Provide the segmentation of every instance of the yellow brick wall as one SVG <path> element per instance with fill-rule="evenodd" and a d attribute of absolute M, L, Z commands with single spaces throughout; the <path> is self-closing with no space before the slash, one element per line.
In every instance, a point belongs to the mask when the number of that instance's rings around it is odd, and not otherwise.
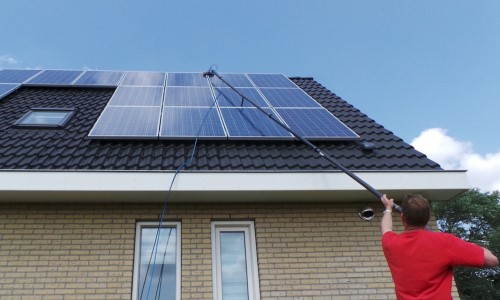
<path fill-rule="evenodd" d="M 374 205 L 378 209 L 376 218 L 370 222 L 360 221 L 356 210 L 363 205 L 325 204 L 170 204 L 167 209 L 167 219 L 182 221 L 182 286 L 181 291 L 182 299 L 212 299 L 211 220 L 255 220 L 261 299 L 394 299 L 392 281 L 380 245 L 379 220 L 381 207 Z M 135 234 L 136 221 L 157 221 L 162 210 L 160 204 L 140 205 L 136 204 L 0 204 L 0 299 L 131 299 Z M 399 223 L 395 216 L 395 225 Z"/>

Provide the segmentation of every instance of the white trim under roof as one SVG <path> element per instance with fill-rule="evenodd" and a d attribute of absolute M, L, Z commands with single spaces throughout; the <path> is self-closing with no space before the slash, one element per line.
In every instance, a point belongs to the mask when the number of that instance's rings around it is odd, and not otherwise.
<path fill-rule="evenodd" d="M 175 180 L 169 202 L 307 202 L 311 201 L 344 202 L 376 200 L 373 196 L 355 181 L 342 172 L 180 172 Z M 94 171 L 0 170 L 0 202 L 133 202 L 137 203 L 160 202 L 165 200 L 174 172 L 160 171 Z M 465 171 L 356 171 L 355 174 L 379 191 L 397 199 L 408 193 L 418 192 L 435 201 L 446 201 L 464 192 L 470 188 Z"/>

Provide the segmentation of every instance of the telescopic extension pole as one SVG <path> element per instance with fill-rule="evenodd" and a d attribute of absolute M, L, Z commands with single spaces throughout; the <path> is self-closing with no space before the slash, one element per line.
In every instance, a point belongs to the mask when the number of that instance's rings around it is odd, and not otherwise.
<path fill-rule="evenodd" d="M 379 201 L 383 195 L 355 174 L 338 162 L 337 160 L 326 154 L 323 151 L 296 132 L 283 123 L 272 114 L 273 113 L 269 114 L 263 109 L 247 97 L 241 93 L 214 70 L 211 69 L 206 72 L 202 76 L 211 78 L 211 77 L 215 76 L 239 95 L 242 99 L 242 105 L 243 103 L 243 99 L 247 101 L 260 111 L 269 117 L 273 121 L 279 125 L 312 149 L 321 156 L 326 159 L 332 164 L 341 170 L 350 177 L 357 182 L 376 197 Z M 400 206 L 394 203 L 393 209 L 401 214 L 402 210 Z"/>

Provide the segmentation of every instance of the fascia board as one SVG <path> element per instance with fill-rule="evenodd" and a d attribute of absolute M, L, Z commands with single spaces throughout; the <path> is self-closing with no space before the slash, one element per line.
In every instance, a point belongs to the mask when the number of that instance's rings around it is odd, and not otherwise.
<path fill-rule="evenodd" d="M 169 201 L 175 202 L 222 201 L 331 201 L 335 202 L 360 200 L 365 201 L 374 197 L 355 181 L 342 172 L 182 172 L 177 175 Z M 0 202 L 15 202 L 66 201 L 153 202 L 164 201 L 175 173 L 156 171 L 54 171 L 0 170 Z M 465 171 L 362 171 L 354 173 L 381 192 L 396 198 L 407 193 L 419 192 L 436 201 L 448 200 L 462 193 L 470 188 Z"/>

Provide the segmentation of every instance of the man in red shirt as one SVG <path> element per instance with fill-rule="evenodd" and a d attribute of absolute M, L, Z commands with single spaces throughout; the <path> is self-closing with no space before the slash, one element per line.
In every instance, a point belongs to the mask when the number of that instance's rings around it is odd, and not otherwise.
<path fill-rule="evenodd" d="M 425 230 L 430 217 L 431 209 L 429 201 L 420 195 L 407 195 L 402 204 L 402 222 L 404 226 L 404 232 L 397 234 L 392 231 L 392 208 L 395 201 L 383 195 L 381 199 L 386 209 L 381 221 L 382 241 L 382 247 L 394 281 L 397 299 L 401 300 L 416 299 L 420 300 L 429 299 L 452 299 L 451 294 L 452 279 L 454 266 L 486 267 L 494 267 L 498 265 L 498 258 L 488 250 L 475 244 L 466 242 L 450 234 Z"/>

